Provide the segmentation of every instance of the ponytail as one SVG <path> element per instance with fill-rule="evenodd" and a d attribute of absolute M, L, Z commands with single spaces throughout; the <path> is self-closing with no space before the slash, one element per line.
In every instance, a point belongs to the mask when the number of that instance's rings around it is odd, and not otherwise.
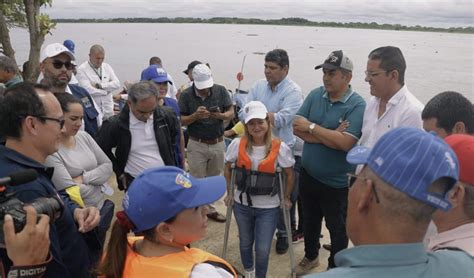
<path fill-rule="evenodd" d="M 117 219 L 114 223 L 112 229 L 108 245 L 106 251 L 106 253 L 98 269 L 98 275 L 102 276 L 106 278 L 115 278 L 122 277 L 125 265 L 125 260 L 126 260 L 128 244 L 127 235 L 131 228 L 131 222 L 127 221 L 128 220 L 125 214 L 122 211 L 117 213 Z M 129 222 L 126 224 L 124 224 L 124 217 L 126 222 Z"/>

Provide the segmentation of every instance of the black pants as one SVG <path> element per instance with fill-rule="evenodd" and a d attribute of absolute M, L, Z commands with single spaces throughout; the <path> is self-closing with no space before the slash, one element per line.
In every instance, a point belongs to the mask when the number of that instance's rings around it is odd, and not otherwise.
<path fill-rule="evenodd" d="M 322 219 L 325 218 L 326 226 L 329 231 L 332 247 L 328 261 L 328 267 L 331 268 L 335 267 L 334 260 L 334 255 L 341 250 L 347 248 L 348 244 L 348 238 L 346 232 L 346 217 L 348 188 L 334 188 L 324 184 L 312 177 L 302 167 L 300 175 L 300 190 L 303 203 L 304 231 L 305 256 L 311 260 L 318 258 L 320 245 L 319 236 L 321 232 Z"/>

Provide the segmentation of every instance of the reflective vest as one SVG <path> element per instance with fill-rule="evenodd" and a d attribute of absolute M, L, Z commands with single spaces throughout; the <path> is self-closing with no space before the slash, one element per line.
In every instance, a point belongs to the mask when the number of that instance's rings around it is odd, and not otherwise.
<path fill-rule="evenodd" d="M 224 269 L 230 272 L 234 277 L 238 277 L 233 267 L 227 262 L 221 258 L 196 248 L 192 248 L 179 252 L 157 257 L 145 257 L 138 254 L 132 249 L 133 243 L 138 240 L 143 239 L 143 237 L 128 237 L 129 243 L 123 274 L 123 278 L 131 277 L 150 278 L 160 277 L 179 278 L 188 278 L 191 274 L 193 268 L 196 264 L 207 263 Z"/>
<path fill-rule="evenodd" d="M 277 160 L 279 153 L 281 142 L 279 139 L 272 139 L 271 149 L 267 156 L 259 163 L 256 171 L 252 169 L 251 160 L 246 150 L 246 145 L 248 141 L 247 137 L 242 137 L 240 141 L 235 171 L 236 171 L 236 181 L 237 189 L 242 192 L 239 197 L 241 204 L 242 202 L 242 195 L 243 193 L 247 194 L 247 201 L 249 206 L 252 206 L 250 195 L 269 195 L 273 196 L 279 192 L 279 179 L 276 174 L 275 176 Z"/>

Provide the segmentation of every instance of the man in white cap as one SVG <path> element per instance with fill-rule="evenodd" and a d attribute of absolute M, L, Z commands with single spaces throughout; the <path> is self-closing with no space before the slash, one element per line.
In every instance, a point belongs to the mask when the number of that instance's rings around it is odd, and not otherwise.
<path fill-rule="evenodd" d="M 225 148 L 223 140 L 224 126 L 223 122 L 230 120 L 234 117 L 234 111 L 232 103 L 226 88 L 220 85 L 214 84 L 211 71 L 205 64 L 198 64 L 193 68 L 192 75 L 194 80 L 193 85 L 183 91 L 179 99 L 179 107 L 181 111 L 181 121 L 182 125 L 187 126 L 187 130 L 189 135 L 189 141 L 187 147 L 187 156 L 190 172 L 192 176 L 200 178 L 204 177 L 222 175 L 224 167 L 224 154 Z M 225 216 L 219 213 L 211 206 L 208 217 L 219 222 L 225 222 Z"/>
<path fill-rule="evenodd" d="M 120 82 L 110 65 L 104 62 L 105 52 L 104 48 L 100 45 L 93 45 L 90 49 L 89 60 L 80 65 L 77 70 L 77 78 L 81 86 L 83 86 L 90 94 L 94 98 L 99 110 L 103 115 L 105 119 L 113 115 L 113 106 L 114 108 L 112 93 L 122 88 L 121 87 Z"/>
<path fill-rule="evenodd" d="M 98 128 L 102 121 L 101 116 L 96 109 L 93 99 L 85 89 L 77 85 L 69 84 L 73 72 L 74 66 L 72 62 L 75 58 L 71 51 L 63 45 L 59 43 L 54 43 L 46 46 L 42 51 L 40 59 L 40 69 L 43 75 L 43 80 L 40 81 L 49 86 L 51 91 L 54 93 L 68 93 L 72 94 L 80 100 L 84 109 L 83 129 L 93 137 L 97 134 Z"/>

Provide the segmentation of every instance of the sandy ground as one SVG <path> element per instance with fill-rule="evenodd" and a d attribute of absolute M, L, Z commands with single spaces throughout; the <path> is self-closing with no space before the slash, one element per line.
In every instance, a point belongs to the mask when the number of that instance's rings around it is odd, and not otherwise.
<path fill-rule="evenodd" d="M 225 223 L 219 223 L 209 220 L 206 238 L 193 244 L 192 247 L 197 247 L 214 254 L 218 256 L 222 255 L 223 244 L 225 227 Z M 275 250 L 276 238 L 273 240 L 267 277 L 277 278 L 282 277 L 291 277 L 290 272 L 290 259 L 289 252 L 282 255 L 277 254 Z M 240 260 L 238 231 L 235 219 L 232 219 L 229 236 L 227 252 L 227 261 L 243 273 L 243 268 Z M 116 188 L 115 177 L 110 179 L 110 183 L 115 190 L 114 194 L 110 198 L 116 205 L 115 210 L 121 210 L 121 203 L 124 193 Z M 325 271 L 327 267 L 327 260 L 330 253 L 321 247 L 319 255 L 320 265 L 312 271 L 317 272 Z M 296 264 L 304 257 L 304 243 L 300 242 L 293 245 Z M 226 208 L 222 200 L 216 202 L 216 209 L 225 215 Z M 328 231 L 323 227 L 323 232 L 324 237 L 321 240 L 321 244 L 330 242 Z"/>

